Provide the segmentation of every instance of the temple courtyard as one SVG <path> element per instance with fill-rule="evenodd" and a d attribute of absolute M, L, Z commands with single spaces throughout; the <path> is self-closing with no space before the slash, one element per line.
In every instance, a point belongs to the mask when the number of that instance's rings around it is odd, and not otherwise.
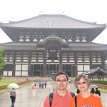
<path fill-rule="evenodd" d="M 28 85 L 25 86 L 20 88 L 16 89 L 17 96 L 15 104 L 15 107 L 43 107 L 43 103 L 45 98 L 49 93 L 53 91 L 53 84 L 52 82 L 48 82 L 47 87 L 45 88 L 39 88 L 38 84 L 37 83 L 37 87 L 35 92 L 32 92 L 32 84 Z M 11 105 L 10 97 L 9 96 L 9 92 L 5 92 L 5 93 L 0 94 L 0 107 L 10 107 Z M 103 103 L 103 107 L 107 107 L 107 100 L 106 102 L 107 93 L 101 93 L 101 98 Z M 75 89 L 72 83 L 68 88 L 73 92 L 75 92 Z"/>

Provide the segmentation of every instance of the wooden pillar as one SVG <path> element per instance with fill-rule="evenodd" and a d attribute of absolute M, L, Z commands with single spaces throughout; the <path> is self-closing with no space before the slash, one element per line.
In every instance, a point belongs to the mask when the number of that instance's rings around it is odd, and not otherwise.
<path fill-rule="evenodd" d="M 13 64 L 14 68 L 12 72 L 12 76 L 15 76 L 16 66 L 15 61 L 16 63 L 16 52 L 14 50 L 13 55 Z"/>

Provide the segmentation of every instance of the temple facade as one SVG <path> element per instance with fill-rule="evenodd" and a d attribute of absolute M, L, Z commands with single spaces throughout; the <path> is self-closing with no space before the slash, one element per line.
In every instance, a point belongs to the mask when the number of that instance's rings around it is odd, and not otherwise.
<path fill-rule="evenodd" d="M 64 71 L 70 76 L 76 76 L 76 75 L 81 73 L 85 73 L 97 67 L 99 67 L 103 69 L 105 69 L 105 62 L 107 59 L 107 45 L 103 44 L 93 43 L 92 41 L 106 28 L 106 24 L 99 24 L 81 21 L 68 16 L 62 15 L 43 14 L 29 19 L 18 21 L 6 23 L 0 23 L 0 28 L 11 38 L 12 42 L 4 43 L 0 43 L 0 48 L 3 48 L 4 50 L 5 66 L 3 71 L 3 75 L 6 76 L 50 76 L 55 73 L 59 71 Z"/>

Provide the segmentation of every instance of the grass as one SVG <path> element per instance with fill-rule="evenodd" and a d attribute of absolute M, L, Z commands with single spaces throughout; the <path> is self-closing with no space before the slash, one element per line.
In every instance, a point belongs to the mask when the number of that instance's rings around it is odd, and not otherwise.
<path fill-rule="evenodd" d="M 107 80 L 91 80 L 91 83 L 95 83 L 97 85 L 98 84 L 107 85 Z M 105 88 L 99 88 L 101 92 L 106 93 L 107 93 L 107 89 Z"/>
<path fill-rule="evenodd" d="M 11 83 L 15 83 L 19 81 L 6 80 L 1 80 L 0 82 L 0 86 L 2 86 L 10 84 Z M 5 89 L 0 89 L 0 93 L 5 92 L 11 90 L 7 88 L 3 88 Z"/>
<path fill-rule="evenodd" d="M 16 81 L 12 80 L 1 80 L 0 82 L 0 86 L 7 85 L 11 83 L 17 83 L 22 81 L 19 80 Z M 2 88 L 4 89 L 0 89 L 0 93 L 5 92 L 11 90 L 7 88 Z M 29 83 L 25 83 L 19 86 L 21 87 L 27 84 L 31 84 L 31 82 L 27 82 Z"/>
<path fill-rule="evenodd" d="M 92 83 L 100 84 L 107 85 L 107 80 L 91 80 Z"/>
<path fill-rule="evenodd" d="M 0 93 L 1 93 L 11 90 L 7 88 L 6 88 L 4 89 L 0 89 Z"/>
<path fill-rule="evenodd" d="M 1 80 L 0 82 L 0 86 L 5 85 L 7 85 L 11 83 L 15 83 L 19 81 L 6 80 Z"/>
<path fill-rule="evenodd" d="M 104 93 L 107 93 L 107 89 L 101 88 L 100 87 L 100 91 Z"/>

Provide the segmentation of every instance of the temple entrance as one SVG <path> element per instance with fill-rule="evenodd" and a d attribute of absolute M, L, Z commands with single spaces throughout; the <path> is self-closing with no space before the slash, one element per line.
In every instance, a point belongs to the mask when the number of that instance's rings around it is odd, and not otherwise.
<path fill-rule="evenodd" d="M 43 70 L 43 64 L 31 64 L 30 69 L 29 76 L 43 76 L 44 75 Z"/>
<path fill-rule="evenodd" d="M 48 76 L 48 77 L 53 75 L 51 74 L 56 74 L 59 70 L 60 65 L 58 64 L 48 64 L 44 66 L 43 64 L 31 64 L 30 67 L 29 76 Z M 73 65 L 69 64 L 65 64 L 61 65 L 62 67 L 62 71 L 66 72 L 70 78 L 72 75 L 73 77 L 74 71 Z"/>
<path fill-rule="evenodd" d="M 51 76 L 52 74 L 56 74 L 59 70 L 59 65 L 57 64 L 49 64 L 47 65 L 46 66 L 46 75 Z"/>
<path fill-rule="evenodd" d="M 63 64 L 63 71 L 65 71 L 68 75 L 69 77 L 73 75 L 73 66 L 70 64 Z"/>
<path fill-rule="evenodd" d="M 50 75 L 49 76 L 53 74 L 55 74 L 59 71 L 60 65 L 58 64 L 50 64 L 46 65 L 46 75 Z M 69 77 L 73 76 L 74 72 L 74 68 L 73 65 L 69 64 L 63 64 L 62 67 L 62 71 L 66 72 L 67 73 Z"/>
<path fill-rule="evenodd" d="M 49 64 L 45 65 L 41 64 L 31 64 L 30 67 L 29 76 L 51 76 L 51 74 L 56 73 L 58 73 L 56 72 L 60 69 L 59 68 L 58 64 Z"/>

